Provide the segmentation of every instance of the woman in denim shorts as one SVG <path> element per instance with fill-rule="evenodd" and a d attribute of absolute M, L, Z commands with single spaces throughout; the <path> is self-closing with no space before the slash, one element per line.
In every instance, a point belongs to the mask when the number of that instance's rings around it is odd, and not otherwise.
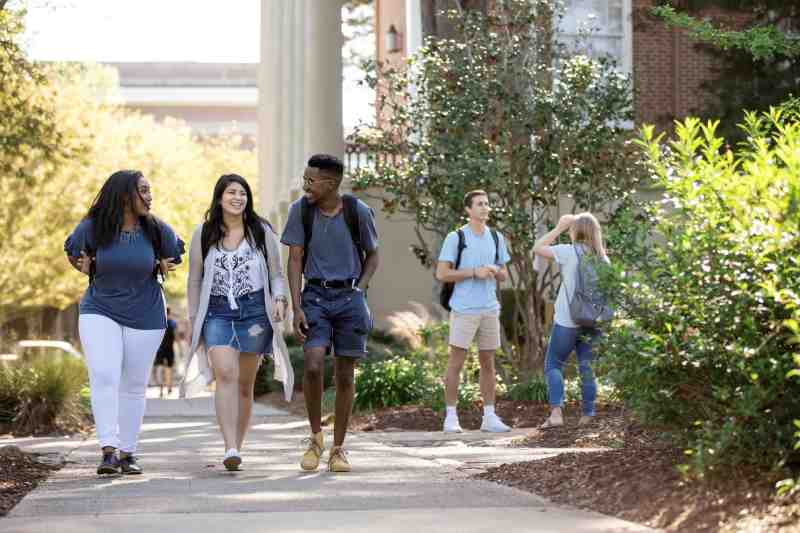
<path fill-rule="evenodd" d="M 238 470 L 242 461 L 240 451 L 249 425 L 252 408 L 254 384 L 263 353 L 275 358 L 276 379 L 283 382 L 287 399 L 292 395 L 293 376 L 287 350 L 280 329 L 287 307 L 285 280 L 281 269 L 277 238 L 269 224 L 254 212 L 251 189 L 243 177 L 231 174 L 222 176 L 216 184 L 211 206 L 206 214 L 206 220 L 195 231 L 190 248 L 190 268 L 188 288 L 190 322 L 193 328 L 191 354 L 195 353 L 201 343 L 206 348 L 213 372 L 204 372 L 207 362 L 203 356 L 198 359 L 201 372 L 207 375 L 206 384 L 216 378 L 215 405 L 217 417 L 225 444 L 224 467 L 229 470 Z"/>

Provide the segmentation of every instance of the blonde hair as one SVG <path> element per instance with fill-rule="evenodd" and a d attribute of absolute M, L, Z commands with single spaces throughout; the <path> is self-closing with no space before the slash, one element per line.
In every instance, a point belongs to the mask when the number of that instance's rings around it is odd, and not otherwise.
<path fill-rule="evenodd" d="M 595 216 L 588 212 L 576 214 L 576 218 L 570 229 L 570 235 L 574 243 L 581 243 L 587 245 L 591 252 L 604 259 L 607 259 L 606 250 L 603 241 L 601 226 Z"/>

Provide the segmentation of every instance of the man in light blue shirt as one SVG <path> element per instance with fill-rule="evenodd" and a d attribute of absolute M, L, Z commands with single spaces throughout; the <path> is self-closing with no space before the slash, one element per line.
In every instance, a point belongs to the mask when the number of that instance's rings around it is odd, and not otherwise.
<path fill-rule="evenodd" d="M 495 354 L 500 345 L 500 306 L 496 291 L 498 282 L 504 281 L 508 275 L 506 264 L 510 259 L 504 237 L 487 226 L 490 210 L 489 198 L 485 191 L 476 190 L 465 194 L 464 205 L 470 222 L 458 230 L 448 234 L 443 244 L 436 272 L 437 279 L 443 283 L 454 283 L 454 288 L 449 303 L 451 309 L 450 320 L 450 353 L 445 382 L 446 415 L 444 425 L 444 432 L 461 432 L 456 407 L 458 392 L 459 376 L 469 348 L 476 336 L 479 352 L 481 393 L 484 404 L 484 413 L 481 431 L 502 432 L 511 430 L 495 413 Z"/>

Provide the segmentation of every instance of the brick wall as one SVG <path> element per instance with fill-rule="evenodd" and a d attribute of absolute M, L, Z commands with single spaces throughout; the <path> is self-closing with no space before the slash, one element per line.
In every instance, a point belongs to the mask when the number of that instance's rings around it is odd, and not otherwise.
<path fill-rule="evenodd" d="M 701 88 L 704 82 L 713 80 L 716 76 L 713 70 L 716 58 L 707 47 L 700 45 L 682 30 L 669 29 L 660 21 L 650 16 L 647 11 L 654 4 L 655 0 L 633 0 L 633 66 L 636 91 L 636 121 L 656 124 L 661 130 L 669 128 L 675 118 L 695 114 L 709 102 L 710 95 Z M 751 18 L 747 12 L 728 11 L 719 9 L 708 9 L 693 14 L 699 17 L 709 17 L 716 23 L 722 23 L 729 27 L 741 27 Z"/>

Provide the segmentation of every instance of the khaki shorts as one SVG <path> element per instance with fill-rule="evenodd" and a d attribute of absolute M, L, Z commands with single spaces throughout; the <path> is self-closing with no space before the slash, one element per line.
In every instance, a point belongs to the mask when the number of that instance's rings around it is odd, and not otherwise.
<path fill-rule="evenodd" d="M 499 311 L 493 311 L 477 314 L 469 314 L 450 312 L 450 331 L 449 344 L 458 348 L 468 349 L 477 335 L 477 342 L 479 351 L 498 350 L 501 345 Z"/>

